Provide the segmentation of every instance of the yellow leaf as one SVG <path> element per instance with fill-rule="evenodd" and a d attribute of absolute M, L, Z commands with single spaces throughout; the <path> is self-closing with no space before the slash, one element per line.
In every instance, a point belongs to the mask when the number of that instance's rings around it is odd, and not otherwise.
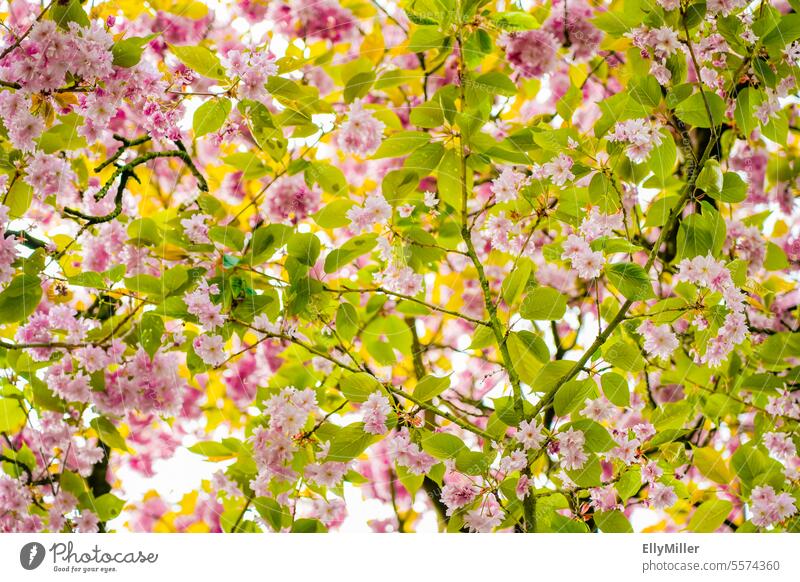
<path fill-rule="evenodd" d="M 365 36 L 362 42 L 360 50 L 360 56 L 365 58 L 377 65 L 382 60 L 385 49 L 385 45 L 381 27 L 376 22 L 372 32 Z"/>

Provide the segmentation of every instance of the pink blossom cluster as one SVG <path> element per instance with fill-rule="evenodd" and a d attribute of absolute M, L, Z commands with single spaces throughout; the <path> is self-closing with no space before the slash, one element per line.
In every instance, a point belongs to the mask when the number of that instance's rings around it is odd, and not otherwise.
<path fill-rule="evenodd" d="M 382 272 L 375 274 L 375 279 L 381 286 L 389 291 L 403 295 L 414 296 L 418 294 L 422 289 L 424 279 L 422 275 L 415 272 L 412 267 L 405 265 L 399 265 L 395 262 L 391 262 Z"/>
<path fill-rule="evenodd" d="M 751 519 L 754 525 L 761 527 L 769 527 L 795 514 L 797 511 L 796 501 L 790 493 L 786 492 L 777 494 L 771 485 L 753 487 L 751 494 L 751 509 L 752 515 Z"/>
<path fill-rule="evenodd" d="M 323 487 L 334 487 L 340 484 L 349 468 L 347 463 L 331 461 L 309 463 L 304 469 L 305 476 L 309 481 Z"/>
<path fill-rule="evenodd" d="M 271 20 L 282 34 L 292 36 L 298 34 L 312 38 L 328 40 L 334 43 L 342 42 L 352 36 L 356 25 L 356 21 L 352 13 L 337 2 L 330 0 L 289 0 L 285 2 L 270 2 L 267 8 L 267 18 Z"/>
<path fill-rule="evenodd" d="M 28 319 L 27 323 L 19 327 L 14 338 L 21 343 L 46 343 L 54 340 L 54 334 L 64 337 L 67 343 L 79 343 L 83 341 L 89 329 L 87 322 L 77 317 L 77 311 L 68 305 L 61 304 L 48 307 L 40 306 Z M 53 352 L 53 348 L 47 347 L 36 347 L 31 349 L 31 355 L 35 360 L 44 361 L 48 359 Z"/>
<path fill-rule="evenodd" d="M 678 499 L 673 487 L 659 482 L 655 482 L 650 485 L 648 493 L 648 498 L 650 506 L 655 509 L 665 509 L 674 505 Z"/>
<path fill-rule="evenodd" d="M 183 295 L 188 312 L 197 317 L 199 322 L 205 329 L 210 331 L 223 325 L 227 317 L 226 315 L 221 313 L 222 305 L 213 303 L 211 299 L 211 295 L 218 295 L 220 291 L 217 284 L 208 285 L 208 283 L 205 279 L 201 279 L 196 289 Z"/>
<path fill-rule="evenodd" d="M 745 295 L 733 282 L 729 271 L 722 262 L 715 260 L 710 254 L 706 256 L 698 256 L 691 259 L 684 259 L 677 265 L 677 272 L 674 278 L 675 282 L 683 281 L 708 288 L 721 294 L 730 312 L 726 314 L 724 322 L 717 335 L 709 341 L 705 354 L 700 358 L 700 362 L 713 366 L 717 366 L 724 361 L 735 346 L 744 341 L 748 334 L 744 312 L 745 306 Z"/>
<path fill-rule="evenodd" d="M 496 201 L 502 203 L 516 200 L 520 190 L 529 183 L 529 177 L 522 172 L 516 170 L 512 167 L 504 167 L 499 176 L 492 181 L 491 186 L 491 191 L 494 196 Z"/>
<path fill-rule="evenodd" d="M 257 427 L 247 441 L 251 444 L 259 475 L 249 484 L 259 495 L 273 497 L 268 488 L 270 481 L 274 478 L 287 481 L 295 478 L 296 474 L 290 465 L 296 446 L 293 437 L 299 433 L 316 407 L 316 397 L 312 389 L 297 390 L 293 387 L 287 387 L 267 400 L 264 407 L 265 414 L 270 416 L 268 427 Z M 337 465 L 328 465 L 323 468 L 321 464 L 314 469 L 316 476 L 323 480 L 335 478 L 342 468 Z"/>
<path fill-rule="evenodd" d="M 468 511 L 464 517 L 464 523 L 471 532 L 487 533 L 492 531 L 503 523 L 505 515 L 500 506 L 494 498 L 490 497 L 486 497 L 478 508 Z"/>
<path fill-rule="evenodd" d="M 388 430 L 386 425 L 388 417 L 392 410 L 388 400 L 381 392 L 377 391 L 369 395 L 367 399 L 361 407 L 363 413 L 364 431 L 373 435 L 385 434 Z"/>
<path fill-rule="evenodd" d="M 644 349 L 648 355 L 656 357 L 665 360 L 669 359 L 674 351 L 679 347 L 679 340 L 668 324 L 655 325 L 648 319 L 644 319 L 637 329 L 637 331 L 644 339 Z"/>
<path fill-rule="evenodd" d="M 796 447 L 790 435 L 780 432 L 769 432 L 764 434 L 764 443 L 770 453 L 779 459 L 790 460 L 797 455 Z"/>
<path fill-rule="evenodd" d="M 10 52 L 0 64 L 0 74 L 5 80 L 19 83 L 24 91 L 32 93 L 44 91 L 51 91 L 65 85 L 68 72 L 87 81 L 103 80 L 113 73 L 111 48 L 114 38 L 97 22 L 93 22 L 88 28 L 82 27 L 75 22 L 70 22 L 67 30 L 58 28 L 55 21 L 44 19 L 35 23 L 32 29 L 16 50 Z"/>
<path fill-rule="evenodd" d="M 555 0 L 552 4 L 550 15 L 541 28 L 547 31 L 555 37 L 561 45 L 568 48 L 571 58 L 576 62 L 587 62 L 596 54 L 603 38 L 603 33 L 592 24 L 591 20 L 594 16 L 594 12 L 590 6 L 582 0 Z"/>
<path fill-rule="evenodd" d="M 642 57 L 654 59 L 650 68 L 650 72 L 661 85 L 666 85 L 670 82 L 672 74 L 666 65 L 667 58 L 683 49 L 676 31 L 668 26 L 662 26 L 658 28 L 651 28 L 647 26 L 640 26 L 625 35 L 630 37 L 634 46 L 640 49 Z"/>
<path fill-rule="evenodd" d="M 505 50 L 506 58 L 513 70 L 523 77 L 528 78 L 541 78 L 555 69 L 557 64 L 557 48 L 560 43 L 550 32 L 544 29 L 539 29 L 520 32 L 507 33 L 500 37 L 498 44 Z"/>
<path fill-rule="evenodd" d="M 768 413 L 774 416 L 786 416 L 786 417 L 800 420 L 800 391 L 791 391 L 787 389 L 782 389 L 778 391 L 778 396 L 769 396 L 767 405 L 765 409 Z"/>
<path fill-rule="evenodd" d="M 186 219 L 181 219 L 180 223 L 190 241 L 196 244 L 208 244 L 211 242 L 209 238 L 209 225 L 206 223 L 213 217 L 203 213 L 197 213 Z"/>
<path fill-rule="evenodd" d="M 568 236 L 567 240 L 563 244 L 563 251 L 561 257 L 564 260 L 569 260 L 580 278 L 588 280 L 599 277 L 605 264 L 605 258 L 601 251 L 593 251 L 586 239 L 577 235 L 573 234 Z"/>
<path fill-rule="evenodd" d="M 591 242 L 599 238 L 611 236 L 615 230 L 620 232 L 624 227 L 624 218 L 622 213 L 606 214 L 601 212 L 597 206 L 591 208 L 587 217 L 583 219 L 578 231 L 582 234 L 586 241 Z"/>
<path fill-rule="evenodd" d="M 435 458 L 421 450 L 418 444 L 412 442 L 407 426 L 388 434 L 386 441 L 390 458 L 399 465 L 407 468 L 411 474 L 420 475 L 427 473 L 438 462 Z"/>
<path fill-rule="evenodd" d="M 20 149 L 25 152 L 33 152 L 36 148 L 35 140 L 39 138 L 45 128 L 44 120 L 40 117 L 31 113 L 32 104 L 30 96 L 20 91 L 15 92 L 3 91 L 0 94 L 0 116 L 11 140 Z"/>
<path fill-rule="evenodd" d="M 6 229 L 9 221 L 8 212 L 8 208 L 4 205 L 0 203 L 0 285 L 7 283 L 13 278 L 15 270 L 12 266 L 18 254 L 16 240 L 14 236 L 7 236 Z"/>
<path fill-rule="evenodd" d="M 574 164 L 574 160 L 569 156 L 563 153 L 559 154 L 547 162 L 541 165 L 535 165 L 532 172 L 533 177 L 542 180 L 548 179 L 555 185 L 561 187 L 567 182 L 574 180 L 575 176 L 571 170 Z"/>
<path fill-rule="evenodd" d="M 758 272 L 762 267 L 766 256 L 766 243 L 760 229 L 756 226 L 747 226 L 742 222 L 738 220 L 725 221 L 727 226 L 726 241 L 722 251 L 727 253 L 735 249 L 737 256 L 748 263 L 748 272 L 751 274 Z"/>
<path fill-rule="evenodd" d="M 660 127 L 653 121 L 643 118 L 616 122 L 613 131 L 606 137 L 609 141 L 626 143 L 625 152 L 629 159 L 636 163 L 641 163 L 647 160 L 653 148 L 659 146 L 663 139 Z"/>
<path fill-rule="evenodd" d="M 594 487 L 589 490 L 590 502 L 591 507 L 596 511 L 611 511 L 619 508 L 620 506 L 617 500 L 617 493 L 613 484 L 608 484 L 602 487 Z"/>
<path fill-rule="evenodd" d="M 449 517 L 457 510 L 471 503 L 477 496 L 480 491 L 468 477 L 459 473 L 453 471 L 446 474 L 444 480 L 444 485 L 441 491 L 441 500 L 447 508 L 446 513 Z"/>
<path fill-rule="evenodd" d="M 233 76 L 238 78 L 237 92 L 240 98 L 261 102 L 267 102 L 269 98 L 265 85 L 269 77 L 275 75 L 278 71 L 274 57 L 265 50 L 256 49 L 244 50 L 232 49 L 226 53 L 223 63 Z"/>
<path fill-rule="evenodd" d="M 342 152 L 362 157 L 370 157 L 378 148 L 382 141 L 385 124 L 374 116 L 372 112 L 364 107 L 364 102 L 360 99 L 356 99 L 349 107 L 346 121 L 342 124 L 337 136 L 337 143 Z"/>
<path fill-rule="evenodd" d="M 520 443 L 525 451 L 536 450 L 540 448 L 545 439 L 542 428 L 543 427 L 534 420 L 520 422 L 517 430 L 514 435 L 515 440 Z"/>
<path fill-rule="evenodd" d="M 37 151 L 29 163 L 25 180 L 32 188 L 38 199 L 42 200 L 49 195 L 58 194 L 60 200 L 71 198 L 75 191 L 74 183 L 77 178 L 70 165 L 68 160 L 55 155 L 50 155 Z"/>
<path fill-rule="evenodd" d="M 284 176 L 271 183 L 265 197 L 263 210 L 270 219 L 277 222 L 288 222 L 295 223 L 300 222 L 319 209 L 321 198 L 319 190 L 315 187 L 308 187 L 301 173 L 290 176 Z"/>
<path fill-rule="evenodd" d="M 567 470 L 577 470 L 583 467 L 588 458 L 584 450 L 585 438 L 584 432 L 571 427 L 556 436 L 558 447 L 558 452 L 561 457 L 561 466 Z"/>
<path fill-rule="evenodd" d="M 351 228 L 356 234 L 372 231 L 375 225 L 382 225 L 389 221 L 392 216 L 392 208 L 381 193 L 376 192 L 368 195 L 365 200 L 363 206 L 354 206 L 346 212 L 346 216 L 351 222 Z"/>
<path fill-rule="evenodd" d="M 222 365 L 227 359 L 227 354 L 224 347 L 225 341 L 222 336 L 215 334 L 200 334 L 193 339 L 192 344 L 194 351 L 202 360 L 206 364 L 212 367 L 216 367 Z"/>
<path fill-rule="evenodd" d="M 181 408 L 187 385 L 179 370 L 182 359 L 180 352 L 159 351 L 150 356 L 143 348 L 139 348 L 132 357 L 120 362 L 116 369 L 105 372 L 105 391 L 93 393 L 94 403 L 102 412 L 120 414 L 134 409 L 144 413 L 153 412 L 174 413 Z"/>

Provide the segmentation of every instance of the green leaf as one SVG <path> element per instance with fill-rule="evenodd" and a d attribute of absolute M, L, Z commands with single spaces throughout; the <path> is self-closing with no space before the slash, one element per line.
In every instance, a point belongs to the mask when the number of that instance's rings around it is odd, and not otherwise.
<path fill-rule="evenodd" d="M 514 97 L 517 93 L 517 86 L 508 76 L 501 72 L 497 71 L 492 71 L 483 74 L 473 81 L 474 85 L 480 87 L 490 94 L 499 94 L 508 97 Z"/>
<path fill-rule="evenodd" d="M 356 204 L 348 199 L 337 199 L 328 203 L 318 211 L 311 216 L 318 225 L 324 228 L 339 228 L 347 225 L 352 221 L 345 215 Z"/>
<path fill-rule="evenodd" d="M 196 109 L 193 118 L 193 128 L 196 138 L 218 130 L 223 126 L 231 110 L 232 105 L 230 100 L 224 97 L 210 100 L 206 102 Z"/>
<path fill-rule="evenodd" d="M 763 96 L 761 92 L 751 87 L 746 87 L 737 93 L 736 104 L 734 115 L 735 121 L 741 130 L 745 138 L 748 138 L 751 134 L 759 125 L 759 121 L 755 114 L 758 106 L 763 100 Z"/>
<path fill-rule="evenodd" d="M 78 128 L 82 126 L 85 122 L 83 118 L 75 113 L 71 113 L 60 118 L 61 123 L 53 126 L 43 133 L 38 140 L 39 147 L 46 153 L 52 154 L 58 151 L 74 150 L 87 147 L 87 143 L 84 137 L 78 134 Z"/>
<path fill-rule="evenodd" d="M 33 198 L 33 192 L 32 187 L 23 180 L 16 180 L 7 192 L 5 204 L 9 207 L 8 215 L 12 218 L 18 218 L 23 217 L 30 206 Z"/>
<path fill-rule="evenodd" d="M 566 360 L 558 360 L 547 363 L 543 366 L 531 384 L 531 387 L 534 392 L 546 392 L 555 387 L 556 384 L 570 372 L 575 363 L 574 361 Z"/>
<path fill-rule="evenodd" d="M 368 93 L 376 77 L 374 71 L 365 71 L 356 74 L 347 81 L 343 93 L 344 99 L 346 103 L 352 103 L 355 99 L 363 97 Z"/>
<path fill-rule="evenodd" d="M 377 237 L 373 234 L 364 234 L 348 240 L 338 249 L 333 250 L 326 256 L 324 266 L 325 272 L 330 274 L 335 272 L 358 257 L 372 250 L 375 246 Z"/>
<path fill-rule="evenodd" d="M 605 533 L 633 533 L 633 529 L 629 521 L 622 512 L 615 510 L 604 512 L 595 512 L 593 515 L 595 522 L 600 530 Z"/>
<path fill-rule="evenodd" d="M 725 203 L 736 203 L 744 201 L 747 196 L 747 191 L 748 187 L 746 182 L 735 172 L 724 172 L 723 177 L 722 186 L 719 192 L 707 191 L 710 197 Z"/>
<path fill-rule="evenodd" d="M 449 376 L 443 377 L 437 377 L 430 375 L 426 375 L 419 381 L 414 389 L 413 395 L 418 399 L 423 401 L 427 401 L 437 396 L 449 388 L 451 382 Z"/>
<path fill-rule="evenodd" d="M 726 500 L 718 499 L 712 499 L 701 504 L 694 513 L 689 523 L 688 527 L 689 531 L 701 533 L 711 533 L 718 529 L 733 509 L 732 503 Z"/>
<path fill-rule="evenodd" d="M 101 521 L 108 521 L 118 517 L 125 504 L 124 500 L 110 493 L 106 493 L 96 498 L 93 503 L 93 509 Z"/>
<path fill-rule="evenodd" d="M 23 274 L 15 277 L 0 294 L 0 323 L 12 323 L 21 322 L 37 308 L 42 296 L 41 282 L 38 277 L 30 274 Z"/>
<path fill-rule="evenodd" d="M 293 257 L 303 264 L 309 266 L 313 266 L 319 256 L 321 249 L 321 244 L 317 236 L 311 233 L 297 233 L 292 235 L 287 244 L 287 252 L 289 256 Z"/>
<path fill-rule="evenodd" d="M 63 30 L 69 29 L 69 25 L 72 21 L 84 28 L 88 28 L 91 24 L 88 16 L 82 6 L 79 0 L 66 0 L 68 1 L 57 2 L 53 3 L 49 13 L 50 18 Z"/>
<path fill-rule="evenodd" d="M 357 332 L 359 324 L 358 314 L 354 306 L 345 302 L 340 304 L 337 310 L 335 322 L 338 334 L 346 341 L 351 341 Z"/>
<path fill-rule="evenodd" d="M 372 157 L 376 159 L 390 157 L 398 157 L 409 154 L 418 148 L 430 142 L 431 137 L 428 133 L 419 131 L 405 131 L 394 134 L 382 142 L 378 149 Z"/>
<path fill-rule="evenodd" d="M 696 186 L 710 194 L 721 192 L 723 185 L 723 174 L 718 161 L 714 159 L 708 159 L 704 165 L 696 181 Z"/>
<path fill-rule="evenodd" d="M 243 250 L 245 242 L 243 232 L 238 228 L 231 226 L 211 226 L 209 229 L 209 238 L 213 241 L 227 247 L 241 252 Z"/>
<path fill-rule="evenodd" d="M 535 17 L 527 12 L 514 11 L 491 14 L 491 19 L 496 25 L 504 30 L 511 31 L 516 31 L 531 30 L 537 28 L 539 24 Z"/>
<path fill-rule="evenodd" d="M 609 372 L 601 376 L 601 383 L 603 391 L 609 401 L 618 406 L 628 407 L 630 403 L 630 393 L 628 383 L 624 377 L 614 372 Z"/>
<path fill-rule="evenodd" d="M 331 445 L 327 459 L 332 461 L 345 462 L 349 461 L 359 456 L 374 440 L 374 436 L 363 431 L 363 423 L 355 423 L 341 428 L 331 440 Z"/>
<path fill-rule="evenodd" d="M 373 376 L 365 372 L 359 372 L 348 375 L 342 378 L 340 382 L 340 389 L 342 393 L 349 401 L 361 403 L 366 401 L 371 394 L 377 391 L 381 391 L 381 385 Z"/>
<path fill-rule="evenodd" d="M 26 419 L 25 413 L 17 399 L 8 398 L 4 398 L 0 400 L 0 431 L 12 435 L 14 434 L 25 425 Z"/>
<path fill-rule="evenodd" d="M 719 255 L 725 240 L 726 232 L 725 222 L 714 208 L 706 201 L 701 201 L 702 214 L 692 214 L 682 220 L 678 231 L 677 242 L 678 257 L 682 259 L 698 256 L 704 256 L 710 253 L 715 256 Z"/>
<path fill-rule="evenodd" d="M 790 264 L 786 255 L 782 248 L 772 242 L 767 242 L 766 254 L 763 266 L 767 271 L 774 271 L 786 269 L 790 267 Z"/>
<path fill-rule="evenodd" d="M 574 483 L 580 487 L 595 487 L 601 485 L 602 468 L 596 455 L 590 454 L 584 466 L 577 470 L 570 470 L 566 471 L 567 474 Z"/>
<path fill-rule="evenodd" d="M 447 149 L 444 154 L 440 162 L 436 172 L 438 193 L 441 201 L 449 205 L 460 212 L 462 205 L 462 201 L 460 165 L 459 158 L 453 149 Z"/>
<path fill-rule="evenodd" d="M 201 75 L 213 79 L 227 81 L 227 76 L 225 70 L 216 54 L 207 48 L 202 46 L 181 46 L 169 45 L 170 50 L 176 55 L 181 62 Z"/>
<path fill-rule="evenodd" d="M 659 178 L 662 182 L 667 178 L 672 175 L 677 157 L 677 149 L 673 138 L 671 134 L 667 132 L 662 134 L 662 143 L 652 150 L 649 160 L 648 165 L 653 174 Z"/>
<path fill-rule="evenodd" d="M 307 167 L 305 171 L 306 180 L 312 184 L 317 183 L 321 186 L 324 191 L 336 195 L 341 195 L 347 193 L 347 183 L 343 172 L 338 168 L 330 164 L 322 162 L 314 162 Z"/>
<path fill-rule="evenodd" d="M 145 45 L 158 35 L 152 34 L 144 37 L 129 37 L 116 42 L 112 47 L 113 65 L 125 68 L 129 68 L 133 67 L 139 63 L 141 59 Z"/>
<path fill-rule="evenodd" d="M 615 447 L 616 443 L 606 429 L 598 423 L 590 419 L 580 419 L 580 420 L 568 423 L 562 427 L 563 432 L 571 428 L 584 432 L 586 450 L 596 453 L 605 452 Z"/>
<path fill-rule="evenodd" d="M 106 286 L 104 279 L 99 273 L 92 271 L 84 271 L 72 277 L 67 278 L 70 285 L 82 286 L 97 289 L 104 289 Z"/>
<path fill-rule="evenodd" d="M 648 208 L 645 218 L 645 226 L 663 226 L 667 222 L 671 212 L 679 199 L 679 196 L 667 196 L 653 201 Z"/>
<path fill-rule="evenodd" d="M 281 530 L 284 517 L 289 515 L 276 500 L 265 497 L 258 497 L 253 500 L 253 504 L 256 510 L 259 514 L 270 526 L 276 532 Z"/>
<path fill-rule="evenodd" d="M 444 114 L 441 105 L 438 101 L 428 101 L 412 109 L 410 115 L 410 122 L 414 125 L 424 128 L 436 128 L 440 126 L 444 123 Z"/>
<path fill-rule="evenodd" d="M 270 170 L 258 156 L 251 151 L 247 152 L 238 152 L 222 157 L 222 161 L 243 172 L 243 177 L 248 180 L 258 179 L 269 174 Z"/>
<path fill-rule="evenodd" d="M 519 354 L 524 352 L 531 355 L 540 362 L 547 363 L 550 359 L 550 353 L 546 343 L 541 337 L 530 331 L 526 330 L 522 330 L 518 332 L 511 332 L 508 337 L 509 349 L 515 362 L 519 361 Z M 486 329 L 490 331 L 488 327 Z"/>
<path fill-rule="evenodd" d="M 317 519 L 306 518 L 302 518 L 294 521 L 291 528 L 291 533 L 323 533 L 327 532 L 327 528 Z"/>
<path fill-rule="evenodd" d="M 553 403 L 555 412 L 558 416 L 563 417 L 583 406 L 585 401 L 594 397 L 595 393 L 595 385 L 593 380 L 589 379 L 585 380 L 572 380 L 562 385 L 556 393 Z"/>
<path fill-rule="evenodd" d="M 261 150 L 267 152 L 274 161 L 280 162 L 287 150 L 288 140 L 284 137 L 283 130 L 274 121 L 271 113 L 262 103 L 253 101 L 240 101 L 238 105 L 239 110 L 249 120 L 251 134 Z"/>
<path fill-rule="evenodd" d="M 557 290 L 550 287 L 537 287 L 527 294 L 520 308 L 520 314 L 523 318 L 531 320 L 557 320 L 562 319 L 566 311 L 566 297 Z"/>
<path fill-rule="evenodd" d="M 515 269 L 513 269 L 509 276 L 502 281 L 501 292 L 503 299 L 507 305 L 512 305 L 526 286 L 530 277 L 532 270 L 532 262 L 527 259 L 523 258 L 518 261 Z"/>
<path fill-rule="evenodd" d="M 257 228 L 253 233 L 248 252 L 247 259 L 250 264 L 256 265 L 270 258 L 275 252 L 279 248 L 283 246 L 292 234 L 292 229 L 286 225 L 278 224 L 271 224 L 267 226 Z"/>
<path fill-rule="evenodd" d="M 602 349 L 604 359 L 613 365 L 623 370 L 631 372 L 636 372 L 641 371 L 644 367 L 644 361 L 638 349 L 622 340 L 617 340 L 616 342 L 606 345 Z"/>
<path fill-rule="evenodd" d="M 727 485 L 733 481 L 733 475 L 726 462 L 722 457 L 721 453 L 712 447 L 693 448 L 693 463 L 702 474 L 714 482 Z"/>
<path fill-rule="evenodd" d="M 387 173 L 381 183 L 381 192 L 388 203 L 393 206 L 397 206 L 405 202 L 408 198 L 417 188 L 419 184 L 419 176 L 415 170 L 405 168 L 397 170 L 393 170 Z"/>
<path fill-rule="evenodd" d="M 153 313 L 148 312 L 143 315 L 139 327 L 139 342 L 151 358 L 152 358 L 161 346 L 162 337 L 165 332 L 165 326 L 162 317 Z"/>
<path fill-rule="evenodd" d="M 422 450 L 439 459 L 447 459 L 454 458 L 463 450 L 467 448 L 461 439 L 454 435 L 447 433 L 429 433 L 424 435 L 421 441 Z"/>
<path fill-rule="evenodd" d="M 707 128 L 720 125 L 724 118 L 725 108 L 725 104 L 721 97 L 707 90 L 702 93 L 698 92 L 681 102 L 675 107 L 675 112 L 679 119 L 685 123 L 696 127 Z M 709 120 L 708 112 L 704 101 L 708 101 L 708 107 L 711 113 L 711 120 Z"/>
<path fill-rule="evenodd" d="M 626 298 L 632 300 L 642 300 L 652 298 L 655 296 L 652 288 L 652 284 L 646 272 L 640 265 L 633 263 L 617 263 L 606 265 L 605 270 L 609 280 L 619 291 Z"/>
<path fill-rule="evenodd" d="M 775 49 L 780 49 L 800 38 L 800 14 L 795 13 L 791 13 L 782 16 L 778 24 L 762 40 L 763 44 L 768 47 Z"/>
<path fill-rule="evenodd" d="M 127 452 L 129 451 L 124 439 L 114 424 L 107 418 L 103 416 L 99 416 L 90 421 L 90 425 L 98 434 L 99 439 L 108 446 L 112 448 Z"/>
<path fill-rule="evenodd" d="M 430 26 L 419 26 L 414 30 L 409 39 L 409 43 L 408 50 L 412 52 L 424 52 L 432 49 L 441 47 L 446 37 L 439 31 L 438 27 Z"/>
<path fill-rule="evenodd" d="M 193 453 L 209 457 L 217 458 L 222 457 L 230 457 L 234 455 L 234 451 L 232 451 L 227 447 L 221 443 L 210 441 L 201 441 L 190 447 L 188 447 L 188 450 Z"/>

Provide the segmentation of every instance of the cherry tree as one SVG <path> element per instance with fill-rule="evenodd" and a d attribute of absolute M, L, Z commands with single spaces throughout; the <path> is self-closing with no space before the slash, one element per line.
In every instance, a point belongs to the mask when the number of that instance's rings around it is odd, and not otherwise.
<path fill-rule="evenodd" d="M 797 80 L 800 51 L 800 1 L 730 0 L 371 0 L 94 1 L 4 1 L 0 59 L 0 323 L 0 531 L 333 532 L 348 518 L 345 490 L 382 503 L 367 524 L 375 531 L 415 531 L 425 522 L 449 532 L 799 531 L 800 239 Z M 209 471 L 182 499 L 129 489 L 190 454 Z"/>

